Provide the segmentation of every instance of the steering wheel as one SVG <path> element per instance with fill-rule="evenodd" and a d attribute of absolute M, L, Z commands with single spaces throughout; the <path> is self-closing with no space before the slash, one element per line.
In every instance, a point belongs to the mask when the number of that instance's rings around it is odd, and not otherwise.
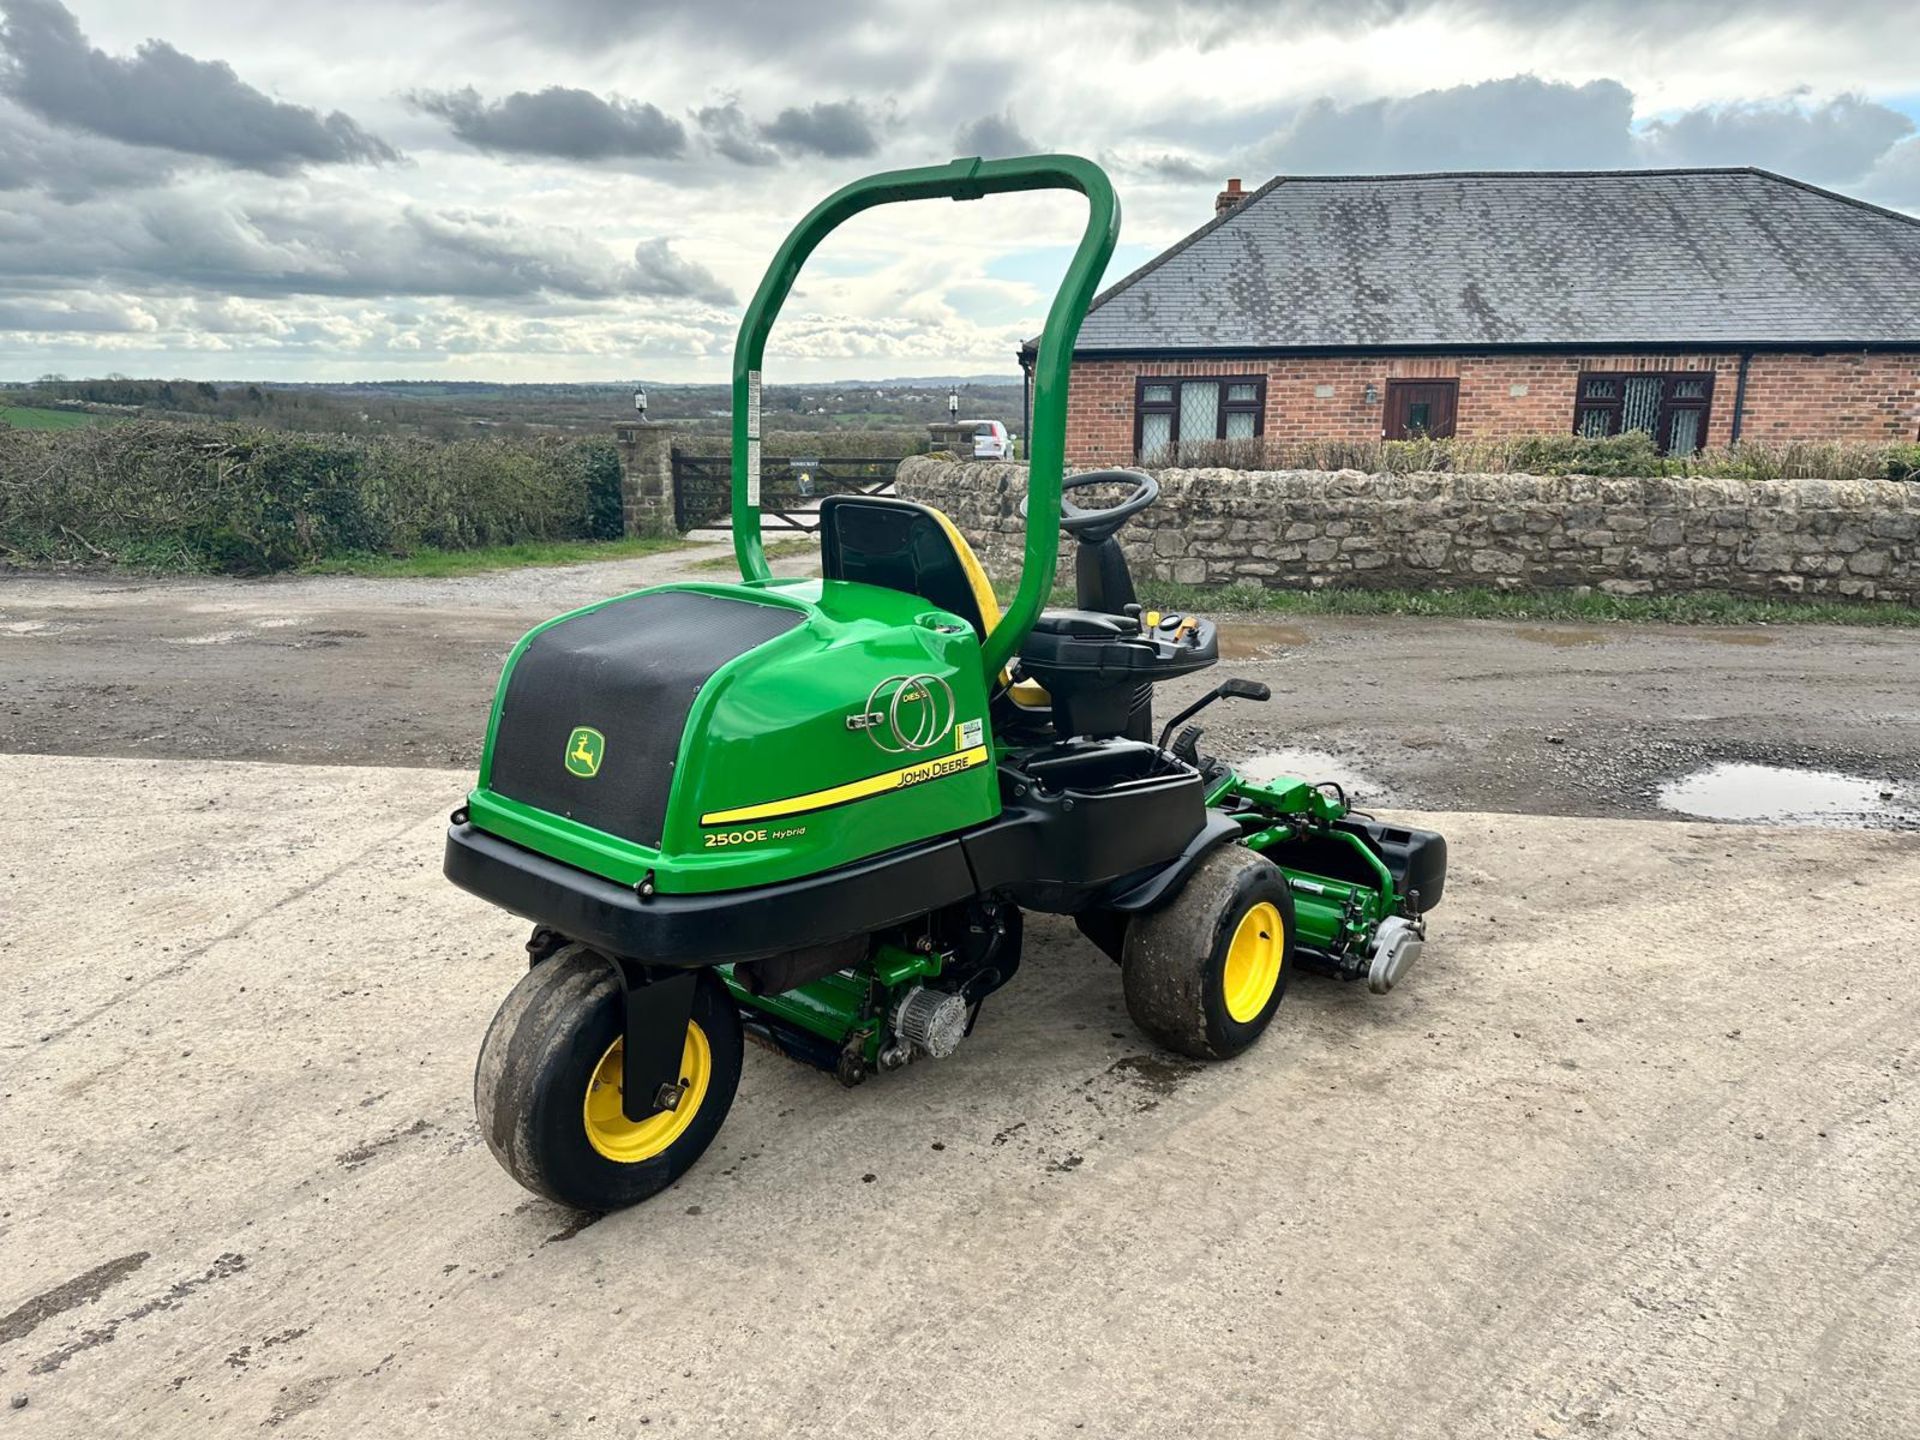
<path fill-rule="evenodd" d="M 1097 543 L 1115 534 L 1128 519 L 1151 504 L 1158 496 L 1160 486 L 1154 477 L 1142 471 L 1127 469 L 1102 469 L 1079 474 L 1066 479 L 1062 484 L 1061 529 L 1086 543 Z M 1133 491 L 1113 506 L 1096 510 L 1083 509 L 1067 498 L 1068 492 L 1100 485 L 1133 484 Z M 1020 509 L 1023 519 L 1028 514 L 1027 499 L 1023 496 Z"/>

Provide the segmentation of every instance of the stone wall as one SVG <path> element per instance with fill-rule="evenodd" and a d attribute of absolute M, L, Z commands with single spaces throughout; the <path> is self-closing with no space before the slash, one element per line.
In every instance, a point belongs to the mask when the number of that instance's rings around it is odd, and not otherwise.
<path fill-rule="evenodd" d="M 1247 472 L 1201 469 L 1160 471 L 1162 497 L 1121 532 L 1135 576 L 1195 584 L 1253 583 L 1294 588 L 1346 585 L 1380 588 L 1485 587 L 1504 589 L 1592 587 L 1623 596 L 1713 589 L 1751 595 L 1798 595 L 1920 603 L 1920 486 L 1880 480 L 1851 482 L 1450 475 L 1369 475 L 1358 472 Z M 911 457 L 899 468 L 897 492 L 949 513 L 997 576 L 1018 572 L 1024 531 L 1018 508 L 1027 481 L 1025 465 Z"/>

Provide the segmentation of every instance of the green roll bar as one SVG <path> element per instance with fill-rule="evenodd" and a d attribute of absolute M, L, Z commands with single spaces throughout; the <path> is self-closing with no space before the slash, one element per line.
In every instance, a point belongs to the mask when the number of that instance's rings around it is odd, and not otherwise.
<path fill-rule="evenodd" d="M 983 648 L 984 671 L 990 686 L 1030 631 L 1051 594 L 1057 560 L 1068 385 L 1075 338 L 1117 241 L 1120 211 L 1108 178 L 1096 164 L 1075 155 L 1053 154 L 1001 160 L 957 159 L 945 165 L 885 172 L 849 184 L 820 203 L 788 234 L 744 315 L 733 355 L 732 516 L 735 552 L 745 582 L 769 580 L 760 524 L 760 379 L 765 347 L 772 325 L 808 256 L 832 230 L 861 211 L 886 203 L 946 197 L 962 202 L 995 193 L 1064 188 L 1080 192 L 1090 202 L 1086 227 L 1050 309 L 1037 352 L 1029 454 L 1029 497 L 1023 566 L 1018 594 Z"/>

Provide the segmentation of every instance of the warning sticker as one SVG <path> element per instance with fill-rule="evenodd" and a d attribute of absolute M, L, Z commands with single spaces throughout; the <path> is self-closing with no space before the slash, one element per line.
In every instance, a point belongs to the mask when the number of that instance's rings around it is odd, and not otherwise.
<path fill-rule="evenodd" d="M 748 372 L 747 409 L 747 438 L 755 442 L 761 438 L 761 372 L 756 370 Z"/>
<path fill-rule="evenodd" d="M 981 744 L 983 737 L 983 720 L 975 719 L 962 722 L 955 727 L 956 751 L 965 751 Z"/>
<path fill-rule="evenodd" d="M 750 507 L 759 508 L 761 501 L 761 443 L 757 437 L 749 440 L 747 450 L 747 503 Z"/>

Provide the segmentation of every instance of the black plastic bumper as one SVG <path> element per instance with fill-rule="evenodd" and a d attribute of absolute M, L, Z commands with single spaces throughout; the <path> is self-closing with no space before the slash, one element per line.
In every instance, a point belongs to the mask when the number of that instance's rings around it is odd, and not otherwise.
<path fill-rule="evenodd" d="M 631 889 L 459 822 L 449 826 L 443 870 L 451 881 L 485 900 L 613 956 L 679 969 L 761 959 L 886 930 L 977 895 L 995 895 L 1028 910 L 1072 914 L 1087 910 L 1149 911 L 1171 898 L 1207 850 L 1238 835 L 1237 824 L 1205 807 L 1200 774 L 1142 743 L 1112 740 L 1049 746 L 1002 770 L 1004 786 L 1012 797 L 998 817 L 974 828 L 790 881 L 714 893 L 641 896 Z"/>
<path fill-rule="evenodd" d="M 449 825 L 443 872 L 453 883 L 485 900 L 605 952 L 670 967 L 694 967 L 754 959 L 885 929 L 975 894 L 975 881 L 959 840 L 947 838 L 846 865 L 817 876 L 741 890 L 689 895 L 658 894 L 644 900 L 633 890 L 524 848 L 466 824 Z"/>

